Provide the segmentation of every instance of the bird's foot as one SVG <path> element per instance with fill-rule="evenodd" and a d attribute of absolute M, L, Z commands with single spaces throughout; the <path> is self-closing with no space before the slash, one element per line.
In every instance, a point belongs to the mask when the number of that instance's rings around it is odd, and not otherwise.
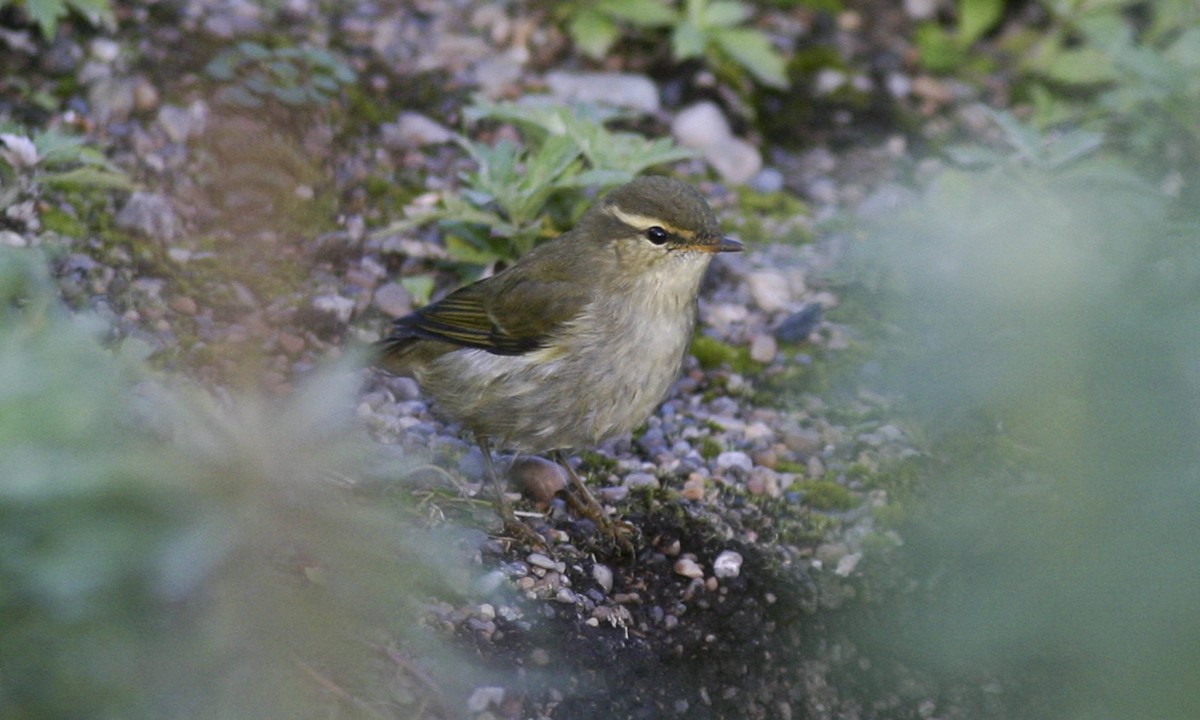
<path fill-rule="evenodd" d="M 571 488 L 567 495 L 569 504 L 576 513 L 590 520 L 595 524 L 600 535 L 623 555 L 633 556 L 636 550 L 635 543 L 640 536 L 640 532 L 636 526 L 622 520 L 611 518 L 605 510 L 602 504 L 591 494 L 586 485 L 564 457 L 560 454 L 557 459 L 559 463 L 567 472 L 571 482 Z"/>

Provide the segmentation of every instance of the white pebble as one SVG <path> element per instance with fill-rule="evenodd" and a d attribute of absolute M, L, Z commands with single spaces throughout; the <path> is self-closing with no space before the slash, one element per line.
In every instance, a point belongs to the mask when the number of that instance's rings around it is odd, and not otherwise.
<path fill-rule="evenodd" d="M 674 572 L 679 575 L 690 578 L 701 578 L 704 574 L 703 568 L 695 560 L 685 557 L 679 559 L 674 566 Z"/>
<path fill-rule="evenodd" d="M 743 562 L 743 558 L 740 553 L 731 550 L 727 550 L 720 553 L 713 562 L 713 569 L 714 575 L 718 578 L 733 578 L 738 576 L 740 572 L 740 568 Z"/>

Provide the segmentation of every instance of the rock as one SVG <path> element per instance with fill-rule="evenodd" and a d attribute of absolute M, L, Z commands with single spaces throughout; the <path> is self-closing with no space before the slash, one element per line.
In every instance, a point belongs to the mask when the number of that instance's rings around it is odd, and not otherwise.
<path fill-rule="evenodd" d="M 546 74 L 545 81 L 552 94 L 559 99 L 569 103 L 581 103 L 602 104 L 632 109 L 647 114 L 657 113 L 660 108 L 660 100 L 657 86 L 646 76 L 627 73 L 577 73 L 554 71 Z"/>
<path fill-rule="evenodd" d="M 796 343 L 805 341 L 821 322 L 823 313 L 822 306 L 816 302 L 808 302 L 800 310 L 786 318 L 774 331 L 774 335 L 779 341 L 784 342 Z"/>
<path fill-rule="evenodd" d="M 385 146 L 392 148 L 416 148 L 450 142 L 454 140 L 454 133 L 443 125 L 420 113 L 406 111 L 400 113 L 395 123 L 384 124 L 381 128 L 382 139 Z"/>
<path fill-rule="evenodd" d="M 194 316 L 198 310 L 198 306 L 195 300 L 189 296 L 183 295 L 173 297 L 168 304 L 173 311 L 190 316 Z"/>
<path fill-rule="evenodd" d="M 549 503 L 557 493 L 566 488 L 568 480 L 566 471 L 558 464 L 537 456 L 521 456 L 512 462 L 508 472 L 509 477 L 527 495 L 539 503 Z"/>
<path fill-rule="evenodd" d="M 526 561 L 530 566 L 537 567 L 549 570 L 559 570 L 559 563 L 544 554 L 535 552 L 528 555 Z"/>
<path fill-rule="evenodd" d="M 750 188 L 756 192 L 763 193 L 774 193 L 783 190 L 785 182 L 783 174 L 778 169 L 771 167 L 767 167 L 762 169 L 750 179 L 748 184 Z"/>
<path fill-rule="evenodd" d="M 333 316 L 341 325 L 349 322 L 355 307 L 355 300 L 334 294 L 330 294 L 313 298 L 311 305 L 317 311 L 323 314 Z"/>
<path fill-rule="evenodd" d="M 505 690 L 503 687 L 491 686 L 478 687 L 467 697 L 466 705 L 469 712 L 476 713 L 481 713 L 493 706 L 499 707 L 503 703 L 505 696 Z"/>
<path fill-rule="evenodd" d="M 749 291 L 756 304 L 763 310 L 767 312 L 774 312 L 784 309 L 790 301 L 790 292 L 788 278 L 781 272 L 774 270 L 759 270 L 748 274 L 747 283 Z"/>
<path fill-rule="evenodd" d="M 758 363 L 768 364 L 776 357 L 778 349 L 777 341 L 774 336 L 766 334 L 760 334 L 755 336 L 751 342 L 749 354 L 751 359 Z"/>
<path fill-rule="evenodd" d="M 746 184 L 762 169 L 762 158 L 757 148 L 743 139 L 732 136 L 722 142 L 703 150 L 704 158 L 721 176 L 725 181 L 734 184 Z"/>
<path fill-rule="evenodd" d="M 715 102 L 703 101 L 683 109 L 677 114 L 672 122 L 671 129 L 673 135 L 680 144 L 693 149 L 703 149 L 725 141 L 732 136 L 732 131 L 727 120 Z"/>
<path fill-rule="evenodd" d="M 753 145 L 733 135 L 729 123 L 717 105 L 710 101 L 702 101 L 679 111 L 672 123 L 672 134 L 683 146 L 698 150 L 702 153 L 706 161 L 728 182 L 738 184 L 746 183 L 762 169 L 762 156 Z"/>
<path fill-rule="evenodd" d="M 164 105 L 160 110 L 156 121 L 173 143 L 184 143 L 191 137 L 195 137 L 203 134 L 208 118 L 208 106 L 200 101 L 196 101 L 186 108 L 170 105 Z"/>
<path fill-rule="evenodd" d="M 681 496 L 686 499 L 691 500 L 702 500 L 705 495 L 705 479 L 697 473 L 693 473 L 685 482 L 681 490 Z"/>
<path fill-rule="evenodd" d="M 782 494 L 778 473 L 766 467 L 754 467 L 746 483 L 747 490 L 753 495 L 765 495 L 772 498 L 779 498 Z"/>
<path fill-rule="evenodd" d="M 688 557 L 683 557 L 675 562 L 673 569 L 675 573 L 684 577 L 691 578 L 702 578 L 704 575 L 703 567 L 694 560 Z"/>
<path fill-rule="evenodd" d="M 727 550 L 720 553 L 713 562 L 713 573 L 718 578 L 733 578 L 738 576 L 743 562 L 743 558 L 741 554 L 735 551 Z"/>
<path fill-rule="evenodd" d="M 494 99 L 504 97 L 519 81 L 524 71 L 523 64 L 519 59 L 510 54 L 494 56 L 489 56 L 480 61 L 474 68 L 474 77 L 480 88 L 480 92 L 486 97 Z"/>
<path fill-rule="evenodd" d="M 180 233 L 180 222 L 168 198 L 160 194 L 135 190 L 115 218 L 116 225 L 123 229 L 139 233 L 149 238 L 161 240 L 171 240 Z"/>
<path fill-rule="evenodd" d="M 661 484 L 657 477 L 651 474 L 642 472 L 634 472 L 626 476 L 622 481 L 622 485 L 630 489 L 637 488 L 643 488 L 658 489 Z"/>
<path fill-rule="evenodd" d="M 380 287 L 375 291 L 373 301 L 380 310 L 391 317 L 396 318 L 406 315 L 413 310 L 413 306 L 411 293 L 399 283 L 389 282 Z"/>
<path fill-rule="evenodd" d="M 859 562 L 862 558 L 862 552 L 845 555 L 839 560 L 834 571 L 837 576 L 844 577 L 849 576 L 854 570 Z"/>
<path fill-rule="evenodd" d="M 24 237 L 17 233 L 8 230 L 0 231 L 0 246 L 11 247 L 26 247 L 29 243 Z"/>
<path fill-rule="evenodd" d="M 604 564 L 597 564 L 593 566 L 592 573 L 593 578 L 606 594 L 611 593 L 614 581 L 614 576 L 612 570 Z"/>
<path fill-rule="evenodd" d="M 753 463 L 749 455 L 744 452 L 738 451 L 726 451 L 719 454 L 717 458 L 717 468 L 723 470 L 728 470 L 732 468 L 737 468 L 749 473 L 753 467 Z"/>
<path fill-rule="evenodd" d="M 129 118 L 135 106 L 135 84 L 133 80 L 126 78 L 101 78 L 91 85 L 88 92 L 88 102 L 92 109 L 92 114 L 102 126 L 111 122 L 121 122 Z"/>
<path fill-rule="evenodd" d="M 7 133 L 0 133 L 0 156 L 18 171 L 25 168 L 31 168 L 39 162 L 38 152 L 32 140 L 26 136 Z"/>

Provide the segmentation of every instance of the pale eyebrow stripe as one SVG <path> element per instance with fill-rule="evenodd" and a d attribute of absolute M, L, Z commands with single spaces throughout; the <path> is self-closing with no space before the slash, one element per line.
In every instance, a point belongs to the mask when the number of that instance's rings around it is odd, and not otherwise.
<path fill-rule="evenodd" d="M 610 214 L 625 224 L 640 230 L 645 230 L 655 226 L 661 227 L 665 230 L 682 238 L 691 239 L 695 237 L 695 233 L 689 230 L 678 228 L 655 217 L 625 212 L 615 205 L 608 205 L 605 210 Z"/>

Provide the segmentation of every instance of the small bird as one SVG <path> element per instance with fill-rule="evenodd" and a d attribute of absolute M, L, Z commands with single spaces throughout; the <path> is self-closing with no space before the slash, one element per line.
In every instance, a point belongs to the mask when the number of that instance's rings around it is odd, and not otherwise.
<path fill-rule="evenodd" d="M 464 287 L 394 322 L 389 334 L 377 344 L 376 366 L 390 373 L 414 378 L 434 403 L 435 411 L 471 430 L 482 451 L 486 470 L 498 490 L 497 510 L 508 529 L 528 537 L 533 532 L 516 518 L 497 480 L 491 456 L 492 445 L 522 453 L 553 453 L 565 469 L 589 516 L 611 535 L 612 524 L 563 456 L 563 450 L 588 447 L 628 432 L 644 422 L 677 378 L 694 330 L 699 285 L 715 253 L 742 250 L 742 243 L 722 236 L 717 219 L 703 196 L 694 187 L 672 178 L 642 177 L 612 191 L 584 213 L 573 229 L 533 249 L 506 270 Z"/>

